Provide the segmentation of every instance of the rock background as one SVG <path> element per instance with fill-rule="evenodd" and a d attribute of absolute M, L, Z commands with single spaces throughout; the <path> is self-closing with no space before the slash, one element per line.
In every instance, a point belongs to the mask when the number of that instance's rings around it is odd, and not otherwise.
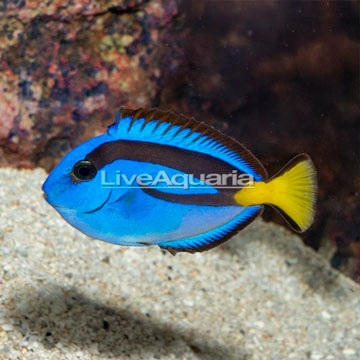
<path fill-rule="evenodd" d="M 167 69 L 176 67 L 181 55 L 173 38 L 171 24 L 178 11 L 176 2 L 172 0 L 133 1 L 119 0 L 46 1 L 27 1 L 3 2 L 0 11 L 0 165 L 11 165 L 30 167 L 39 164 L 49 170 L 72 147 L 101 132 L 111 123 L 120 105 L 139 107 L 150 105 L 158 90 L 159 79 L 165 76 Z"/>
<path fill-rule="evenodd" d="M 360 358 L 360 286 L 330 267 L 324 259 L 302 243 L 301 239 L 278 225 L 258 221 L 222 246 L 201 254 L 180 254 L 173 256 L 155 247 L 139 248 L 121 247 L 88 238 L 68 225 L 42 198 L 41 185 L 47 175 L 42 169 L 28 170 L 0 169 L 0 347 L 0 360 L 79 359 L 188 360 L 305 360 L 355 360 Z"/>

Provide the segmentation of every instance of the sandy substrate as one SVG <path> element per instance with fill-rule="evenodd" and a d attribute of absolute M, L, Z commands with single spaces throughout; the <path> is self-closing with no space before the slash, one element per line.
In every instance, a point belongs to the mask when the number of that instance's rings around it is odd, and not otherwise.
<path fill-rule="evenodd" d="M 42 198 L 41 185 L 46 176 L 42 170 L 24 171 L 0 169 L 0 359 L 237 359 L 241 360 L 264 359 L 309 359 L 318 360 L 360 359 L 360 287 L 336 271 L 332 270 L 320 256 L 304 246 L 298 237 L 278 226 L 258 221 L 222 247 L 200 254 L 181 254 L 174 257 L 154 247 L 146 248 L 121 247 L 90 239 L 70 227 Z"/>

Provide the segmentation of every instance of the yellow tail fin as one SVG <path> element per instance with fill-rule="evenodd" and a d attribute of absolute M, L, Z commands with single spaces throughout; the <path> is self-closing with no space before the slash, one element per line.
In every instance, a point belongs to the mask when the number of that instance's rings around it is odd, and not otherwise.
<path fill-rule="evenodd" d="M 317 192 L 316 170 L 309 156 L 305 154 L 302 154 L 297 156 L 284 166 L 282 170 L 269 180 L 262 182 L 255 182 L 253 187 L 244 188 L 235 194 L 235 199 L 237 203 L 243 206 L 248 206 L 258 204 L 268 204 L 273 206 L 279 210 L 295 231 L 302 232 L 308 229 L 313 222 Z"/>

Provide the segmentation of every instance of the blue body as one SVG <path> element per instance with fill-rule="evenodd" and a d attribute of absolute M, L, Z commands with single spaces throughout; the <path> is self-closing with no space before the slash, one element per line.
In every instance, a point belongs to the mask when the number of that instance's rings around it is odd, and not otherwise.
<path fill-rule="evenodd" d="M 47 201 L 73 226 L 90 237 L 121 245 L 136 245 L 157 244 L 164 247 L 170 245 L 174 248 L 178 247 L 202 245 L 220 237 L 242 222 L 246 221 L 259 210 L 259 206 L 244 207 L 238 206 L 214 206 L 192 205 L 170 202 L 149 195 L 140 188 L 102 187 L 100 170 L 91 181 L 74 183 L 69 175 L 75 163 L 85 158 L 87 154 L 103 143 L 121 139 L 151 142 L 168 145 L 204 153 L 225 161 L 247 173 L 252 174 L 256 180 L 261 180 L 260 176 L 241 158 L 210 138 L 192 142 L 200 133 L 194 132 L 191 136 L 185 137 L 189 129 L 184 129 L 174 140 L 173 135 L 180 128 L 175 126 L 164 136 L 163 124 L 154 130 L 156 122 L 150 123 L 143 129 L 141 129 L 143 119 L 138 119 L 129 132 L 127 129 L 132 118 L 123 118 L 110 127 L 107 133 L 87 141 L 67 154 L 49 176 L 43 186 Z M 133 173 L 156 173 L 160 170 L 165 170 L 171 174 L 182 174 L 180 170 L 167 168 L 162 165 L 145 162 L 120 159 L 106 165 L 102 170 L 108 174 L 114 174 L 119 170 L 130 178 Z M 216 193 L 217 189 L 207 185 L 198 190 L 172 189 L 167 190 L 182 193 L 201 192 L 210 195 Z"/>

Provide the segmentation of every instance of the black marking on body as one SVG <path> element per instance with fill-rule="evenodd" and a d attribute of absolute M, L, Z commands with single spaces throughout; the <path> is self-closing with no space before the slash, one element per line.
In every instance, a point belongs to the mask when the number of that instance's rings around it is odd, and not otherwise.
<path fill-rule="evenodd" d="M 89 153 L 84 159 L 93 163 L 98 170 L 119 159 L 150 163 L 164 166 L 186 174 L 190 174 L 199 179 L 201 174 L 207 174 L 230 175 L 222 186 L 232 186 L 231 175 L 234 170 L 241 174 L 240 170 L 227 162 L 211 155 L 202 153 L 195 150 L 188 150 L 176 146 L 153 143 L 149 141 L 140 141 L 121 139 L 103 143 Z M 189 130 L 185 138 L 198 131 L 199 135 L 191 142 L 200 144 L 204 141 L 211 139 L 233 152 L 246 162 L 265 180 L 267 176 L 266 170 L 255 156 L 241 144 L 205 124 L 181 115 L 177 115 L 171 112 L 165 112 L 158 109 L 147 110 L 140 108 L 136 110 L 132 110 L 121 108 L 116 121 L 112 126 L 117 127 L 123 118 L 132 117 L 127 129 L 128 133 L 136 121 L 140 119 L 145 119 L 141 129 L 144 129 L 149 122 L 157 121 L 153 131 L 163 123 L 170 124 L 163 132 L 163 136 L 175 125 L 180 127 L 173 136 L 173 139 L 184 130 Z M 143 190 L 151 196 L 176 203 L 216 206 L 235 206 L 234 195 L 240 189 L 222 189 L 216 194 L 177 194 L 162 192 L 150 187 L 144 187 Z"/>
<path fill-rule="evenodd" d="M 231 174 L 233 170 L 240 171 L 231 165 L 221 160 L 210 155 L 205 154 L 190 150 L 183 149 L 172 146 L 140 141 L 124 140 L 115 140 L 117 141 L 107 142 L 102 144 L 89 153 L 85 158 L 94 164 L 98 170 L 111 163 L 119 159 L 151 163 L 160 165 L 175 169 L 187 174 L 193 174 L 197 179 L 202 174 Z"/>
<path fill-rule="evenodd" d="M 177 125 L 180 127 L 173 136 L 173 139 L 180 134 L 183 130 L 189 130 L 185 138 L 189 137 L 192 133 L 197 132 L 201 133 L 197 138 L 192 140 L 193 143 L 197 142 L 201 137 L 205 137 L 201 142 L 210 139 L 214 140 L 236 154 L 253 168 L 256 173 L 260 175 L 265 182 L 268 176 L 266 170 L 258 159 L 243 145 L 232 138 L 223 134 L 211 126 L 198 121 L 193 118 L 189 118 L 183 115 L 176 114 L 170 111 L 163 111 L 157 108 L 148 110 L 147 109 L 139 108 L 134 110 L 125 108 L 120 108 L 116 122 L 112 126 L 118 126 L 123 118 L 131 117 L 132 118 L 127 131 L 130 131 L 132 126 L 137 120 L 142 119 L 146 120 L 142 123 L 141 131 L 145 128 L 147 124 L 153 121 L 157 122 L 153 130 L 154 131 L 163 123 L 167 123 L 170 125 L 164 130 L 163 135 L 167 133 L 173 126 Z"/>
<path fill-rule="evenodd" d="M 170 202 L 179 203 L 188 205 L 209 206 L 239 206 L 239 204 L 235 202 L 234 195 L 240 189 L 221 189 L 221 191 L 215 194 L 179 194 L 160 191 L 154 188 L 144 185 L 142 185 L 142 190 L 149 195 L 156 198 Z"/>

